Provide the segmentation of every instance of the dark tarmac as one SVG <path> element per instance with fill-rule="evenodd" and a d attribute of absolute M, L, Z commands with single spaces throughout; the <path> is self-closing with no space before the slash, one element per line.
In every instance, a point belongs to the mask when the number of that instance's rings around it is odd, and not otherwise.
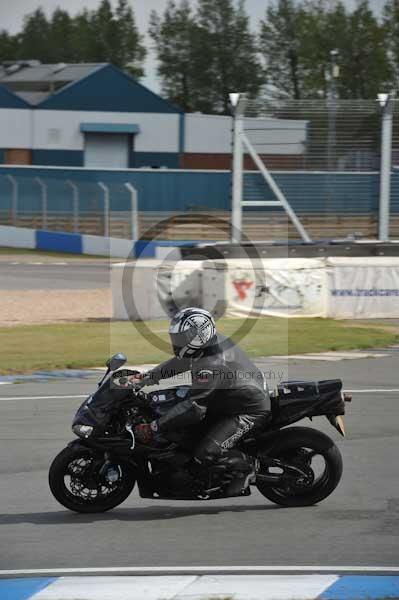
<path fill-rule="evenodd" d="M 131 566 L 236 565 L 350 565 L 399 566 L 399 374 L 397 349 L 388 349 L 386 357 L 328 362 L 295 360 L 288 363 L 283 359 L 264 361 L 261 366 L 267 371 L 289 378 L 317 379 L 342 377 L 345 389 L 356 390 L 346 416 L 347 439 L 342 439 L 323 416 L 300 424 L 322 429 L 335 440 L 343 454 L 344 474 L 340 485 L 332 495 L 318 506 L 292 509 L 279 508 L 265 499 L 256 491 L 248 498 L 200 502 L 143 501 L 135 493 L 120 507 L 102 515 L 78 515 L 65 510 L 51 496 L 47 482 L 48 467 L 53 458 L 73 436 L 70 429 L 71 419 L 83 396 L 95 388 L 95 379 L 21 384 L 0 386 L 0 569 Z"/>

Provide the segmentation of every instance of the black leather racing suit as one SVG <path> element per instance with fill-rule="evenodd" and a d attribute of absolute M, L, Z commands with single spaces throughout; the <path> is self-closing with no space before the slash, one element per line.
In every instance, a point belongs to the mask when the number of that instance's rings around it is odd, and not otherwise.
<path fill-rule="evenodd" d="M 218 334 L 204 351 L 201 357 L 192 359 L 173 358 L 163 363 L 147 374 L 154 383 L 191 370 L 192 384 L 188 398 L 175 406 L 157 421 L 160 433 L 183 427 L 201 421 L 205 416 L 208 424 L 207 433 L 195 450 L 194 455 L 197 462 L 210 463 L 217 460 L 229 449 L 235 446 L 239 439 L 256 426 L 266 423 L 270 414 L 270 399 L 261 371 L 255 366 L 246 354 L 229 339 Z"/>

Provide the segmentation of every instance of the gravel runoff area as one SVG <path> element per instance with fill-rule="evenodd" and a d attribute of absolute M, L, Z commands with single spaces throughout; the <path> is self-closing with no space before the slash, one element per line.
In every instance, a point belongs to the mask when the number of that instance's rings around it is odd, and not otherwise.
<path fill-rule="evenodd" d="M 111 289 L 76 289 L 74 290 L 22 290 L 14 291 L 8 290 L 0 291 L 0 326 L 9 326 L 35 324 L 57 323 L 95 319 L 110 319 L 112 315 Z"/>
<path fill-rule="evenodd" d="M 0 327 L 18 325 L 60 323 L 72 321 L 110 319 L 112 315 L 112 305 L 111 292 L 109 285 L 102 287 L 102 283 L 90 289 L 80 289 L 76 286 L 72 289 L 49 289 L 45 284 L 41 290 L 39 281 L 38 289 L 0 289 Z M 6 282 L 9 272 L 4 270 L 5 265 L 13 266 L 15 276 L 20 276 L 23 280 L 25 271 L 20 273 L 20 269 L 29 268 L 32 276 L 36 277 L 35 265 L 51 265 L 62 276 L 63 272 L 58 265 L 95 266 L 104 266 L 104 270 L 108 270 L 111 263 L 120 262 L 121 259 L 112 259 L 105 257 L 97 257 L 66 255 L 61 253 L 29 252 L 10 250 L 2 248 L 0 254 L 0 262 L 1 274 Z M 49 278 L 53 277 L 53 271 L 49 271 Z"/>

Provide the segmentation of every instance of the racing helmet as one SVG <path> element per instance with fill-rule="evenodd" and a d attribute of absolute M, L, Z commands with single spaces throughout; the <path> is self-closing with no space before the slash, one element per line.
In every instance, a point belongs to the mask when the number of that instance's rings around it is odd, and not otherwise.
<path fill-rule="evenodd" d="M 174 353 L 177 358 L 195 357 L 201 354 L 204 347 L 212 343 L 216 335 L 216 329 L 215 322 L 211 314 L 206 310 L 194 307 L 190 307 L 181 310 L 172 318 L 169 329 L 169 333 Z"/>

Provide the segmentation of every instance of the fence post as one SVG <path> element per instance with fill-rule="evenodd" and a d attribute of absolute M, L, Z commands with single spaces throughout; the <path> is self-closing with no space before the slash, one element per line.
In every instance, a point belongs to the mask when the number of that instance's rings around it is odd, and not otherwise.
<path fill-rule="evenodd" d="M 233 153 L 232 176 L 232 204 L 231 227 L 231 242 L 239 244 L 241 241 L 242 217 L 242 197 L 243 175 L 243 146 L 242 142 L 243 124 L 243 118 L 239 106 L 240 93 L 232 93 L 230 96 L 230 101 L 234 109 L 233 124 Z"/>
<path fill-rule="evenodd" d="M 98 182 L 98 184 L 103 191 L 104 193 L 104 236 L 106 237 L 110 237 L 109 232 L 109 211 L 110 207 L 109 198 L 109 189 L 104 183 L 100 182 Z"/>
<path fill-rule="evenodd" d="M 18 200 L 18 183 L 15 177 L 11 175 L 7 175 L 6 177 L 8 178 L 11 183 L 12 187 L 12 202 L 11 211 L 12 219 L 12 223 L 15 227 L 17 224 Z"/>
<path fill-rule="evenodd" d="M 68 179 L 67 184 L 72 188 L 73 196 L 73 229 L 74 233 L 78 233 L 79 229 L 79 191 L 78 187 L 73 181 L 69 180 Z"/>
<path fill-rule="evenodd" d="M 48 198 L 47 191 L 47 184 L 46 184 L 38 177 L 35 178 L 39 185 L 41 189 L 42 193 L 42 229 L 47 229 L 48 222 L 47 207 L 47 202 Z"/>
<path fill-rule="evenodd" d="M 137 194 L 137 190 L 129 183 L 125 183 L 125 186 L 129 191 L 131 195 L 131 211 L 130 215 L 131 219 L 131 238 L 133 241 L 137 241 L 139 236 L 138 229 L 138 209 Z"/>
<path fill-rule="evenodd" d="M 391 178 L 392 154 L 392 133 L 393 111 L 393 94 L 379 94 L 378 99 L 382 108 L 381 154 L 380 171 L 380 185 L 379 208 L 379 241 L 389 241 L 390 198 Z"/>

